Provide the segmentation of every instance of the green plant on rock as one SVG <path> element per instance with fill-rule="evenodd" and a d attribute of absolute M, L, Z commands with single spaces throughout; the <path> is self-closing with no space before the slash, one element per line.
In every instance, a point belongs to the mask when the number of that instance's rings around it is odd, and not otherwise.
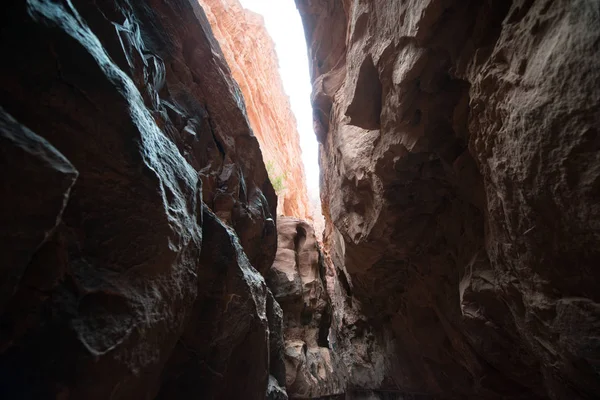
<path fill-rule="evenodd" d="M 280 195 L 285 189 L 285 181 L 287 178 L 287 173 L 276 175 L 274 163 L 271 161 L 267 161 L 266 167 L 269 179 L 277 195 Z"/>

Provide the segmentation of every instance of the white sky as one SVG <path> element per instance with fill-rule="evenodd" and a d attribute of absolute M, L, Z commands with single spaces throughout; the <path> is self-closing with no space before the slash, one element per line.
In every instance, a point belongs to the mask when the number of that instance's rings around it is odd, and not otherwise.
<path fill-rule="evenodd" d="M 300 137 L 300 141 L 309 197 L 318 199 L 319 185 L 318 146 L 313 129 L 312 110 L 310 102 L 311 87 L 306 47 L 302 22 L 293 0 L 239 0 L 243 7 L 260 14 L 264 17 L 266 29 L 274 41 L 279 63 L 279 68 L 284 88 L 290 99 L 291 108 L 296 118 Z"/>

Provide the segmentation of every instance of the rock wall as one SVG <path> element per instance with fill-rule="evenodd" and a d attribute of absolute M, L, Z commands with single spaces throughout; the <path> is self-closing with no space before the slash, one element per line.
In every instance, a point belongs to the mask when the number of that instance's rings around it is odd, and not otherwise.
<path fill-rule="evenodd" d="M 430 397 L 415 397 L 413 393 L 396 393 L 382 392 L 387 370 L 387 355 L 395 351 L 393 339 L 389 330 L 376 329 L 364 314 L 361 302 L 354 297 L 340 255 L 340 250 L 330 246 L 329 252 L 323 252 L 311 223 L 291 217 L 280 217 L 277 224 L 278 236 L 278 248 L 275 260 L 266 277 L 267 283 L 283 312 L 284 361 L 286 374 L 286 390 L 291 399 L 378 399 L 382 396 L 392 399 L 430 399 Z"/>
<path fill-rule="evenodd" d="M 325 250 L 349 302 L 360 304 L 359 315 L 334 305 L 342 320 L 347 313 L 358 317 L 339 322 L 339 337 L 348 340 L 361 324 L 372 333 L 378 348 L 361 339 L 365 349 L 390 348 L 371 377 L 352 370 L 347 382 L 367 388 L 439 398 L 474 399 L 588 399 L 600 397 L 598 337 L 600 333 L 600 236 L 600 153 L 598 129 L 600 125 L 600 2 L 572 0 L 516 0 L 512 1 L 414 0 L 295 0 L 303 18 L 310 51 L 315 125 L 321 146 L 322 199 L 326 220 Z M 369 351 L 364 364 L 373 363 L 380 351 Z"/>
<path fill-rule="evenodd" d="M 327 288 L 325 263 L 312 226 L 306 221 L 288 217 L 279 217 L 278 222 L 278 248 L 274 263 L 267 276 L 267 283 L 283 310 L 284 323 L 286 385 L 290 398 L 316 398 L 344 393 L 345 385 L 344 375 L 330 345 L 330 331 L 332 316 L 332 304 Z"/>
<path fill-rule="evenodd" d="M 279 73 L 277 57 L 273 41 L 265 29 L 263 17 L 243 8 L 237 0 L 199 0 L 204 8 L 235 79 L 239 84 L 246 102 L 247 112 L 251 126 L 259 142 L 265 163 L 270 165 L 272 178 L 283 177 L 283 187 L 279 192 L 278 214 L 312 221 L 312 209 L 308 199 L 298 131 L 295 118 L 290 108 L 289 98 L 285 93 Z"/>
<path fill-rule="evenodd" d="M 2 169 L 0 228 L 0 397 L 4 399 L 182 399 L 206 397 L 216 399 L 251 399 L 286 398 L 281 311 L 261 276 L 270 268 L 276 253 L 276 195 L 268 179 L 257 140 L 249 127 L 241 93 L 225 62 L 202 9 L 195 0 L 149 1 L 108 0 L 92 1 L 15 0 L 2 5 L 2 33 L 0 40 L 4 62 L 0 67 L 0 162 Z"/>

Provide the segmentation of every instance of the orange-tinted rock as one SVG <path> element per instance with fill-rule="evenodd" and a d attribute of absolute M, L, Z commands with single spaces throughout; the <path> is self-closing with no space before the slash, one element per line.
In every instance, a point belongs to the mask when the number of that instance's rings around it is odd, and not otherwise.
<path fill-rule="evenodd" d="M 272 164 L 273 176 L 284 176 L 284 188 L 278 194 L 278 214 L 312 220 L 312 212 L 307 195 L 304 171 L 295 117 L 291 111 L 288 97 L 285 93 L 278 70 L 278 64 L 273 41 L 267 32 L 261 16 L 243 8 L 237 0 L 199 0 L 203 6 L 235 79 L 241 88 L 246 104 L 247 114 L 254 133 L 259 141 L 265 164 Z"/>

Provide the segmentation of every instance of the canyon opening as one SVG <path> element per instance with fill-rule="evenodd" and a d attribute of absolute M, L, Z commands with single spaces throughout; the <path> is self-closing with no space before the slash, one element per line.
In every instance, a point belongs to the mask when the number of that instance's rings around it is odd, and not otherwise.
<path fill-rule="evenodd" d="M 593 400 L 600 396 L 600 2 L 581 0 L 12 0 L 2 3 L 0 95 L 0 161 L 2 168 L 0 231 L 0 399 L 107 400 L 267 399 L 430 400 Z"/>
<path fill-rule="evenodd" d="M 320 205 L 319 190 L 318 147 L 313 128 L 312 109 L 310 99 L 311 87 L 302 21 L 293 0 L 233 0 L 227 1 L 199 0 L 205 12 L 233 75 L 243 94 L 251 128 L 258 140 L 270 180 L 278 196 L 278 215 L 294 217 L 312 222 L 316 227 L 318 236 L 322 235 L 324 223 Z"/>

